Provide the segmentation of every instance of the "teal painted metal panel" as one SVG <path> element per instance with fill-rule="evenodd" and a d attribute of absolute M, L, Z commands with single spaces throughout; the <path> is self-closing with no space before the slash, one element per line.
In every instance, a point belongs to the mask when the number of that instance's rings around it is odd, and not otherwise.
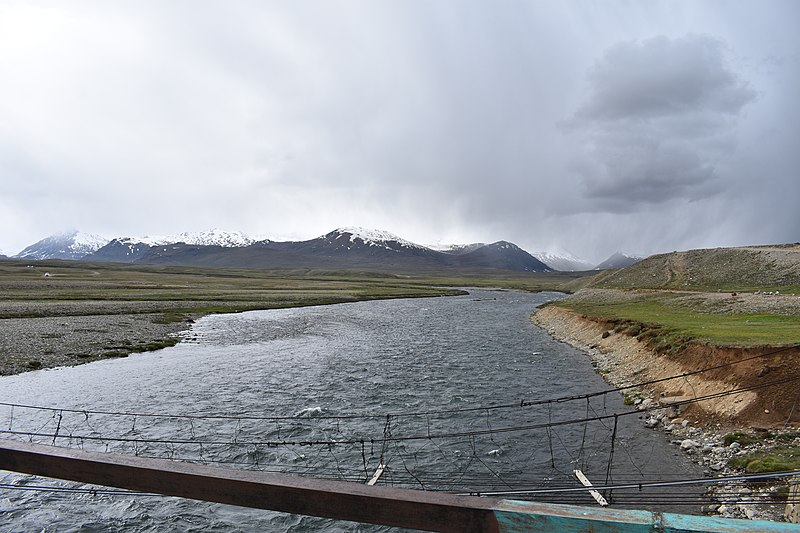
<path fill-rule="evenodd" d="M 800 524 L 792 524 L 784 522 L 776 522 L 760 520 L 750 520 L 728 519 L 720 517 L 701 516 L 664 513 L 663 518 L 664 532 L 669 533 L 696 532 L 733 533 L 790 533 L 800 533 Z"/>
<path fill-rule="evenodd" d="M 576 533 L 732 533 L 800 533 L 800 525 L 781 522 L 773 522 L 757 520 L 744 520 L 632 510 L 626 510 L 540 503 L 509 500 L 504 500 L 494 509 L 500 533 L 551 533 L 555 532 Z"/>

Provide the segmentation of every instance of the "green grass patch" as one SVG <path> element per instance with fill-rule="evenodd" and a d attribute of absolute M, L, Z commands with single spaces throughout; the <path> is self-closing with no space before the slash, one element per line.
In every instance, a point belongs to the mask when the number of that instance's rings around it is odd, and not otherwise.
<path fill-rule="evenodd" d="M 780 446 L 764 452 L 757 452 L 732 458 L 729 462 L 729 466 L 739 469 L 743 469 L 745 472 L 754 474 L 761 473 L 779 472 L 796 470 L 800 469 L 800 446 Z"/>
<path fill-rule="evenodd" d="M 714 313 L 695 309 L 685 300 L 678 300 L 676 296 L 667 294 L 643 294 L 638 297 L 619 301 L 611 301 L 565 300 L 554 304 L 572 309 L 583 314 L 615 322 L 614 330 L 636 336 L 642 335 L 646 330 L 645 340 L 654 347 L 673 347 L 691 340 L 727 346 L 788 345 L 800 342 L 800 315 L 791 315 Z"/>
<path fill-rule="evenodd" d="M 163 313 L 158 317 L 153 319 L 152 322 L 158 324 L 166 324 L 179 323 L 187 321 L 187 314 L 173 311 Z"/>
<path fill-rule="evenodd" d="M 749 445 L 761 441 L 757 437 L 748 433 L 741 431 L 735 431 L 724 436 L 723 442 L 727 446 L 735 442 L 739 443 L 743 446 Z"/>

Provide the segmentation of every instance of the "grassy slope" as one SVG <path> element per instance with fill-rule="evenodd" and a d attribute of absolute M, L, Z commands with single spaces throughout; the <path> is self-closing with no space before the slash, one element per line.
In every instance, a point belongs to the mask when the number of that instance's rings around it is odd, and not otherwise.
<path fill-rule="evenodd" d="M 586 285 L 591 288 L 612 290 L 578 293 L 577 297 L 557 303 L 587 315 L 616 321 L 629 327 L 639 325 L 650 343 L 660 346 L 676 346 L 691 340 L 726 346 L 785 345 L 800 343 L 800 312 L 792 312 L 792 297 L 775 297 L 775 303 L 784 305 L 783 309 L 769 309 L 769 301 L 764 300 L 753 306 L 746 298 L 722 300 L 704 297 L 702 293 L 769 291 L 779 291 L 783 294 L 800 294 L 800 245 L 773 246 L 702 250 L 656 255 L 625 269 L 600 273 Z M 794 308 L 800 309 L 800 302 Z"/>
<path fill-rule="evenodd" d="M 623 289 L 667 289 L 697 291 L 725 291 L 730 292 L 777 291 L 800 294 L 800 244 L 733 248 L 702 249 L 654 255 L 630 267 L 621 270 L 604 272 L 591 283 L 592 287 Z"/>

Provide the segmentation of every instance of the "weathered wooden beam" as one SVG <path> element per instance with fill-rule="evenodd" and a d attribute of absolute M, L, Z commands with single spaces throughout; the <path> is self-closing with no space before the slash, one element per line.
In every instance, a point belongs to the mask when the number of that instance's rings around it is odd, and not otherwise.
<path fill-rule="evenodd" d="M 468 496 L 297 477 L 262 472 L 223 468 L 164 460 L 91 452 L 18 442 L 0 440 L 0 469 L 30 474 L 139 491 L 290 513 L 440 532 L 535 533 L 556 532 L 689 533 L 800 532 L 800 525 L 762 521 L 736 520 L 710 517 L 537 503 Z"/>

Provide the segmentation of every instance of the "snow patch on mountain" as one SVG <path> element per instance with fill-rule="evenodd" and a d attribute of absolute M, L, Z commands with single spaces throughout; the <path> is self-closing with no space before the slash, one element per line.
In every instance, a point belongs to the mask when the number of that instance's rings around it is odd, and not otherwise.
<path fill-rule="evenodd" d="M 425 246 L 432 250 L 444 253 L 457 255 L 470 252 L 487 245 L 484 243 L 458 244 L 445 244 L 438 243 L 434 244 L 430 244 Z"/>
<path fill-rule="evenodd" d="M 178 242 L 182 242 L 193 245 L 212 245 L 226 247 L 244 247 L 250 245 L 257 241 L 238 231 L 227 231 L 216 229 L 206 231 L 200 232 L 186 232 L 182 233 L 177 236 Z"/>
<path fill-rule="evenodd" d="M 250 245 L 257 241 L 238 231 L 227 231 L 215 229 L 199 232 L 183 232 L 179 234 L 170 236 L 123 237 L 116 239 L 121 243 L 130 245 L 141 244 L 152 246 L 160 246 L 179 243 L 184 243 L 190 245 L 231 247 L 242 247 Z"/>
<path fill-rule="evenodd" d="M 425 247 L 403 239 L 389 232 L 381 230 L 369 229 L 358 227 L 346 227 L 339 228 L 330 233 L 322 237 L 324 238 L 335 239 L 341 236 L 349 236 L 350 243 L 355 243 L 359 240 L 368 246 L 381 247 L 387 249 L 394 249 L 387 244 L 390 243 L 395 243 L 404 248 L 408 248 L 425 249 Z"/>

